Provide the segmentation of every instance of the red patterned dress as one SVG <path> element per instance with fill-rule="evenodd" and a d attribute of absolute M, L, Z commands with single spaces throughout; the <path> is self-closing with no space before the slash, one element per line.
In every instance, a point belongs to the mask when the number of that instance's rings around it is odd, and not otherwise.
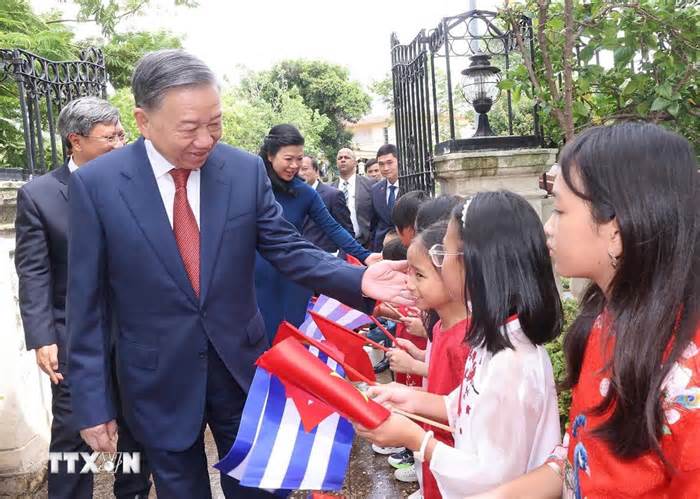
<path fill-rule="evenodd" d="M 700 328 L 664 381 L 663 407 L 666 421 L 660 443 L 663 453 L 675 471 L 669 471 L 656 454 L 650 452 L 632 460 L 623 460 L 615 456 L 604 441 L 592 434 L 592 430 L 605 421 L 611 411 L 596 416 L 590 410 L 599 405 L 607 393 L 610 385 L 610 372 L 605 366 L 613 351 L 613 340 L 609 332 L 609 325 L 604 314 L 596 319 L 587 343 L 578 384 L 573 390 L 569 427 L 561 447 L 557 448 L 548 463 L 559 470 L 564 469 L 564 497 L 580 499 L 617 498 L 654 499 L 673 499 L 700 498 Z"/>

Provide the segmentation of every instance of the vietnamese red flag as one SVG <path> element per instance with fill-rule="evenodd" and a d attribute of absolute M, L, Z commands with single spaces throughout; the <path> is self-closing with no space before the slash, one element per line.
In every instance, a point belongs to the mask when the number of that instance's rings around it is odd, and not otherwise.
<path fill-rule="evenodd" d="M 376 382 L 376 377 L 372 370 L 372 376 L 368 377 L 361 374 L 351 365 L 346 361 L 344 353 L 340 350 L 332 343 L 328 341 L 320 341 L 306 335 L 301 331 L 286 321 L 283 321 L 278 328 L 277 333 L 273 341 L 273 346 L 290 337 L 294 337 L 303 344 L 308 344 L 318 349 L 318 350 L 334 360 L 343 367 L 346 376 L 353 382 L 364 382 L 368 384 L 372 384 Z"/>
<path fill-rule="evenodd" d="M 353 265 L 360 266 L 364 266 L 364 265 L 360 260 L 353 256 L 349 254 L 346 254 L 346 262 Z"/>
<path fill-rule="evenodd" d="M 387 419 L 390 413 L 387 409 L 371 400 L 350 383 L 332 371 L 329 366 L 312 354 L 294 338 L 290 337 L 269 349 L 258 359 L 257 364 L 279 378 L 285 386 L 294 386 L 293 391 L 300 390 L 307 393 L 310 400 L 320 402 L 319 409 L 323 403 L 342 416 L 367 428 L 374 429 Z M 307 425 L 300 411 L 305 430 Z"/>
<path fill-rule="evenodd" d="M 376 379 L 373 367 L 368 355 L 363 347 L 368 341 L 360 335 L 312 311 L 308 311 L 325 338 L 343 352 L 346 362 L 363 375 L 372 380 Z"/>

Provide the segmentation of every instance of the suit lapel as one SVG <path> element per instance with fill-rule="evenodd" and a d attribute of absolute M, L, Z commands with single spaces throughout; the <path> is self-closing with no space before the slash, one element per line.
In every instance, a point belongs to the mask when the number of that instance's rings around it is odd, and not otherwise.
<path fill-rule="evenodd" d="M 228 210 L 231 187 L 224 170 L 224 162 L 215 149 L 211 154 L 201 170 L 200 203 L 200 302 L 204 303 L 206 298 L 216 262 Z"/>
<path fill-rule="evenodd" d="M 141 230 L 167 271 L 173 279 L 193 303 L 197 305 L 197 300 L 186 272 L 176 242 L 173 231 L 168 219 L 152 168 L 148 159 L 142 138 L 130 146 L 126 146 L 132 148 L 132 161 L 122 171 L 122 184 L 120 188 L 120 192 Z"/>
<path fill-rule="evenodd" d="M 70 170 L 67 163 L 53 171 L 52 174 L 59 183 L 59 190 L 64 199 L 68 202 L 68 182 L 70 175 Z"/>

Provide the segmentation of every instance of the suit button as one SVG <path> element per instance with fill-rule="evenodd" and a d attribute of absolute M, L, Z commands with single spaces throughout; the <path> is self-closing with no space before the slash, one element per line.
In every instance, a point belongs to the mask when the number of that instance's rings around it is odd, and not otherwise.
<path fill-rule="evenodd" d="M 200 359 L 205 359 L 206 357 L 206 352 L 200 352 L 198 356 L 199 356 Z"/>

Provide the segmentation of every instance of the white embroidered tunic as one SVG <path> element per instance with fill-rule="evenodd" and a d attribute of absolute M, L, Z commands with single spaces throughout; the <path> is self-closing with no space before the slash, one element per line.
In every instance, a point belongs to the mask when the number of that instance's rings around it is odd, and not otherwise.
<path fill-rule="evenodd" d="M 522 330 L 517 317 L 512 317 L 504 327 L 502 332 L 508 336 L 515 349 L 507 348 L 492 356 L 484 347 L 472 349 L 467 359 L 462 385 L 444 398 L 450 425 L 454 430 L 455 448 L 439 442 L 433 452 L 430 467 L 444 499 L 462 498 L 466 495 L 482 492 L 515 478 L 543 464 L 552 450 L 561 440 L 556 391 L 551 362 L 544 347 L 533 345 Z"/>

